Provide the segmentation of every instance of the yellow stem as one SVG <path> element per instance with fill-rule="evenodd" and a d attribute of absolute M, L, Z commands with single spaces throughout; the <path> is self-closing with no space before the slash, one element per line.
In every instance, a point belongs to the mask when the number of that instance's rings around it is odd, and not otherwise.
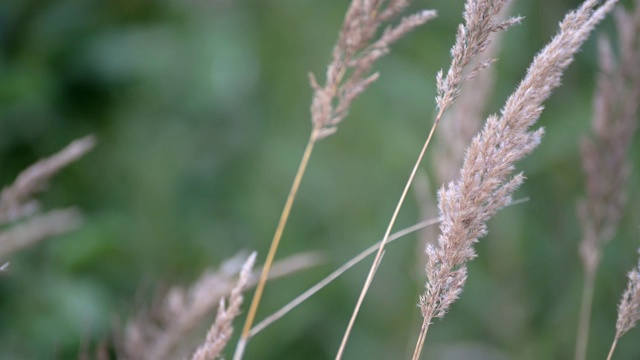
<path fill-rule="evenodd" d="M 234 360 L 238 360 L 242 358 L 242 353 L 246 344 L 261 298 L 271 266 L 273 262 L 294 201 L 307 166 L 314 146 L 317 140 L 317 132 L 315 128 L 311 134 L 300 163 L 284 207 L 278 224 L 266 259 L 261 274 L 243 329 L 239 342 L 243 346 L 238 346 L 234 355 Z"/>
<path fill-rule="evenodd" d="M 326 286 L 345 272 L 376 251 L 379 244 L 378 242 L 363 251 L 348 261 L 336 270 L 319 282 L 300 295 L 295 299 L 271 315 L 267 317 L 251 329 L 250 333 L 250 337 L 254 336 L 265 328 L 285 315 L 294 308 L 299 305 L 311 296 Z M 390 236 L 389 243 L 415 231 L 422 229 L 428 226 L 437 224 L 440 222 L 439 218 L 433 218 L 416 224 L 399 231 Z"/>

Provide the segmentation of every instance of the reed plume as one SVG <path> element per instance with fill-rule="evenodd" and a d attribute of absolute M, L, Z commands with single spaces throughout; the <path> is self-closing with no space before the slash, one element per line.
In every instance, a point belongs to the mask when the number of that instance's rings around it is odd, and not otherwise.
<path fill-rule="evenodd" d="M 640 260 L 637 267 L 628 273 L 628 280 L 627 287 L 623 294 L 620 302 L 618 306 L 618 316 L 616 324 L 616 333 L 608 355 L 607 360 L 611 360 L 619 339 L 637 324 L 640 319 Z"/>
<path fill-rule="evenodd" d="M 435 180 L 431 181 L 426 172 L 418 173 L 414 182 L 414 193 L 420 208 L 420 217 L 425 219 L 437 216 L 437 204 L 430 183 L 443 184 L 453 180 L 458 176 L 466 148 L 481 127 L 485 118 L 485 113 L 493 92 L 495 83 L 495 67 L 490 67 L 479 73 L 474 79 L 462 84 L 459 98 L 443 116 L 430 158 Z M 496 32 L 491 37 L 491 42 L 485 51 L 472 62 L 471 66 L 495 59 L 500 50 L 503 32 Z M 419 244 L 420 254 L 428 242 L 435 242 L 439 233 L 437 228 L 433 227 L 421 231 Z M 508 16 L 513 3 L 509 2 L 500 15 L 501 20 Z M 420 264 L 426 263 L 426 253 L 421 259 Z"/>
<path fill-rule="evenodd" d="M 232 334 L 233 330 L 232 322 L 239 314 L 243 299 L 242 293 L 248 284 L 251 276 L 251 270 L 255 262 L 256 254 L 254 251 L 246 261 L 241 270 L 236 284 L 231 291 L 229 297 L 227 306 L 224 298 L 220 300 L 216 317 L 214 322 L 208 332 L 204 343 L 198 347 L 191 359 L 194 360 L 214 360 L 221 357 L 221 355 Z"/>
<path fill-rule="evenodd" d="M 0 226 L 5 226 L 0 233 L 0 258 L 6 258 L 16 251 L 29 246 L 50 237 L 63 234 L 78 228 L 83 222 L 82 214 L 77 208 L 55 209 L 42 214 L 36 214 L 40 207 L 39 202 L 33 198 L 37 193 L 46 189 L 51 178 L 60 171 L 83 156 L 95 146 L 96 139 L 90 135 L 75 140 L 57 153 L 38 161 L 21 172 L 11 185 L 4 187 L 0 195 Z M 1 266 L 6 270 L 7 262 Z"/>
<path fill-rule="evenodd" d="M 374 40 L 379 28 L 385 23 L 398 17 L 406 8 L 410 4 L 410 0 L 354 0 L 347 11 L 339 37 L 332 54 L 332 60 L 326 72 L 326 81 L 324 86 L 319 85 L 314 74 L 309 73 L 310 83 L 314 91 L 311 109 L 314 137 L 320 139 L 335 133 L 338 124 L 347 116 L 351 103 L 372 83 L 379 77 L 379 73 L 370 74 L 372 67 L 377 60 L 388 53 L 390 45 L 400 39 L 412 30 L 437 16 L 435 11 L 425 10 L 402 18 L 399 24 L 394 27 L 387 27 L 378 39 Z"/>
<path fill-rule="evenodd" d="M 443 116 L 442 121 L 434 147 L 431 159 L 433 163 L 438 183 L 446 183 L 453 180 L 458 176 L 466 148 L 474 136 L 480 129 L 483 123 L 485 112 L 493 91 L 495 80 L 495 71 L 494 67 L 489 67 L 480 72 L 472 79 L 461 84 L 458 99 Z M 495 61 L 500 48 L 503 32 L 493 32 L 486 41 L 490 41 L 485 50 L 473 59 L 469 65 L 475 68 Z M 512 3 L 508 1 L 499 15 L 499 19 L 505 19 L 509 13 Z M 522 19 L 517 17 L 512 20 Z"/>
<path fill-rule="evenodd" d="M 216 270 L 207 270 L 190 286 L 186 288 L 176 286 L 170 289 L 166 295 L 160 301 L 156 300 L 157 305 L 147 312 L 141 312 L 130 320 L 124 330 L 121 356 L 130 360 L 146 359 L 151 358 L 160 360 L 172 358 L 175 354 L 175 349 L 201 321 L 224 297 L 229 295 L 234 287 L 235 277 L 242 269 L 242 265 L 247 259 L 246 255 L 237 255 L 227 260 Z"/>
<path fill-rule="evenodd" d="M 185 349 L 180 347 L 184 342 L 223 298 L 230 295 L 237 284 L 236 276 L 242 272 L 243 264 L 247 263 L 248 257 L 244 254 L 239 254 L 223 262 L 218 269 L 208 269 L 189 287 L 174 286 L 165 295 L 154 300 L 155 304 L 149 311 L 139 311 L 126 325 L 123 332 L 119 337 L 118 345 L 121 358 L 130 360 L 149 359 L 163 360 L 181 357 Z M 319 264 L 322 258 L 316 253 L 302 253 L 285 258 L 274 263 L 269 278 L 273 279 L 289 275 Z M 242 289 L 253 286 L 257 283 L 259 271 L 250 275 Z"/>
<path fill-rule="evenodd" d="M 19 250 L 30 246 L 50 237 L 65 234 L 80 227 L 83 222 L 83 217 L 79 209 L 72 207 L 70 208 L 51 210 L 43 214 L 33 215 L 28 219 L 5 230 L 0 233 L 0 258 L 6 258 L 13 253 Z"/>
<path fill-rule="evenodd" d="M 95 146 L 96 140 L 92 135 L 75 140 L 57 153 L 49 157 L 40 160 L 23 171 L 19 174 L 13 184 L 4 188 L 0 194 L 0 225 L 15 221 L 31 214 L 37 210 L 38 204 L 32 198 L 33 195 L 45 189 L 50 178 L 62 169 L 80 158 Z"/>
<path fill-rule="evenodd" d="M 481 132 L 475 137 L 467 150 L 459 178 L 438 191 L 439 209 L 442 222 L 440 226 L 441 234 L 436 245 L 428 245 L 426 251 L 429 259 L 426 266 L 427 280 L 425 293 L 419 298 L 423 322 L 413 359 L 418 359 L 429 327 L 434 317 L 442 318 L 460 295 L 467 277 L 466 263 L 476 257 L 473 244 L 487 234 L 486 222 L 501 208 L 510 203 L 512 194 L 524 180 L 522 172 L 513 176 L 514 163 L 532 151 L 540 142 L 543 130 L 530 130 L 543 111 L 542 104 L 560 84 L 563 72 L 573 60 L 574 56 L 594 28 L 616 4 L 617 0 L 609 0 L 599 7 L 597 0 L 587 0 L 578 9 L 567 14 L 561 23 L 559 32 L 541 52 L 535 57 L 524 78 L 515 91 L 507 100 L 499 116 L 490 116 Z"/>

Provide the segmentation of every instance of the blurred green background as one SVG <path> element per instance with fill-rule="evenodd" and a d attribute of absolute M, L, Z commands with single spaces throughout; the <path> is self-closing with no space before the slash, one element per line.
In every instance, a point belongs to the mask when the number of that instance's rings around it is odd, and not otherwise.
<path fill-rule="evenodd" d="M 86 212 L 86 223 L 79 231 L 47 241 L 12 256 L 10 271 L 0 277 L 0 359 L 75 359 L 83 342 L 94 345 L 107 338 L 161 287 L 192 282 L 205 268 L 215 266 L 241 249 L 255 249 L 264 257 L 310 129 L 308 71 L 322 79 L 348 0 L 1 0 L 0 7 L 0 183 L 8 185 L 23 168 L 85 134 L 95 133 L 100 143 L 92 153 L 59 174 L 41 197 L 46 209 L 77 204 Z M 585 193 L 577 142 L 589 131 L 597 45 L 593 36 L 567 73 L 563 85 L 548 102 L 540 123 L 548 131 L 540 148 L 518 165 L 529 178 L 515 197 L 530 197 L 529 202 L 503 210 L 490 224 L 490 234 L 477 245 L 479 257 L 470 264 L 469 279 L 461 300 L 429 331 L 423 359 L 567 359 L 573 356 L 582 274 L 577 252 L 580 233 L 574 203 Z M 268 284 L 258 318 L 266 316 L 381 237 L 433 118 L 436 70 L 448 67 L 450 50 L 463 9 L 463 0 L 416 0 L 413 9 L 434 8 L 440 17 L 406 37 L 376 66 L 382 76 L 356 103 L 336 134 L 317 145 L 277 257 L 319 249 L 327 254 L 327 265 Z M 390 245 L 354 329 L 345 356 L 349 359 L 401 359 L 411 355 L 421 320 L 416 305 L 425 281 L 420 245 L 415 235 Z M 334 356 L 371 260 L 367 260 L 250 342 L 246 359 L 326 359 Z M 596 285 L 589 359 L 603 359 L 614 335 L 616 305 L 627 281 L 625 275 L 637 262 L 636 250 L 640 244 L 640 147 L 637 140 L 630 153 L 636 166 L 630 178 L 629 200 L 618 235 L 605 250 Z M 527 17 L 522 24 L 506 33 L 496 68 L 499 76 L 489 110 L 495 113 L 522 77 L 531 59 L 554 33 L 565 12 L 579 5 L 579 0 L 516 1 L 513 12 Z M 640 331 L 635 329 L 620 341 L 616 359 L 640 359 Z M 400 215 L 397 229 L 420 221 L 415 198 L 410 198 Z M 613 33 L 610 18 L 598 30 Z"/>

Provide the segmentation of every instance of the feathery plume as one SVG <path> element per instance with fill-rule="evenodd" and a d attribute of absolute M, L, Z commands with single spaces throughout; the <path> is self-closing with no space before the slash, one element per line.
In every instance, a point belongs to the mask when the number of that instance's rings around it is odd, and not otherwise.
<path fill-rule="evenodd" d="M 432 151 L 431 162 L 434 172 L 434 183 L 441 185 L 453 180 L 458 176 L 466 148 L 474 136 L 480 129 L 485 118 L 485 111 L 494 89 L 495 77 L 495 71 L 493 67 L 489 67 L 470 80 L 461 84 L 460 95 L 456 101 L 443 116 Z M 417 175 L 414 184 L 414 190 L 420 209 L 420 216 L 425 219 L 437 215 L 437 206 L 435 197 L 432 193 L 429 178 L 425 171 Z M 470 63 L 472 67 L 495 58 L 500 50 L 501 40 L 503 32 L 495 32 L 489 39 L 491 41 L 486 50 Z M 435 242 L 439 233 L 436 227 L 421 231 L 419 245 L 420 249 L 424 249 L 428 242 Z M 512 2 L 510 2 L 501 10 L 500 19 L 505 19 L 510 12 Z M 426 262 L 426 253 L 423 260 Z"/>
<path fill-rule="evenodd" d="M 543 133 L 542 128 L 531 132 L 530 127 L 537 121 L 543 109 L 542 104 L 561 83 L 561 76 L 593 29 L 615 5 L 616 0 L 609 0 L 603 5 L 597 8 L 598 0 L 587 0 L 578 9 L 567 14 L 561 23 L 559 32 L 551 41 L 534 59 L 525 77 L 507 101 L 499 116 L 490 116 L 483 129 L 473 140 L 467 151 L 458 181 L 451 182 L 439 192 L 439 206 L 442 222 L 440 226 L 441 232 L 437 246 L 428 245 L 426 251 L 429 258 L 426 268 L 427 277 L 426 290 L 419 303 L 424 320 L 413 359 L 418 359 L 429 326 L 434 317 L 442 318 L 461 293 L 467 276 L 466 262 L 476 257 L 472 245 L 487 233 L 486 223 L 498 210 L 511 202 L 511 195 L 524 180 L 522 172 L 513 177 L 514 163 L 532 151 L 539 143 Z"/>
<path fill-rule="evenodd" d="M 230 305 L 226 306 L 224 298 L 220 300 L 218 310 L 215 321 L 208 332 L 205 341 L 195 352 L 192 357 L 192 360 L 213 360 L 220 357 L 233 332 L 232 322 L 238 316 L 243 300 L 242 293 L 250 280 L 251 270 L 255 262 L 257 252 L 253 252 L 244 264 L 235 287 L 231 291 L 228 301 Z"/>
<path fill-rule="evenodd" d="M 640 260 L 637 267 L 628 273 L 628 280 L 627 287 L 623 294 L 619 305 L 618 306 L 618 316 L 616 324 L 616 332 L 613 343 L 608 356 L 607 360 L 611 359 L 616 347 L 618 340 L 631 329 L 640 321 Z"/>
<path fill-rule="evenodd" d="M 486 51 L 491 43 L 490 35 L 503 31 L 522 21 L 523 17 L 513 17 L 500 21 L 498 14 L 508 5 L 509 0 L 470 0 L 465 3 L 464 15 L 464 24 L 459 24 L 455 43 L 451 50 L 452 63 L 445 77 L 442 70 L 438 72 L 436 80 L 437 84 L 437 91 L 436 104 L 441 113 L 457 99 L 461 92 L 460 87 L 464 81 L 473 79 L 479 72 L 492 64 L 496 60 L 490 57 L 478 62 L 468 72 L 467 68 L 478 55 Z"/>
<path fill-rule="evenodd" d="M 37 192 L 42 191 L 46 186 L 49 179 L 63 168 L 80 158 L 95 146 L 96 141 L 93 136 L 86 136 L 72 142 L 59 152 L 34 164 L 19 174 L 14 183 L 10 186 L 4 188 L 0 194 L 0 224 L 9 223 L 32 213 L 37 209 L 37 203 L 29 201 L 31 196 Z"/>
<path fill-rule="evenodd" d="M 173 287 L 162 300 L 156 302 L 161 304 L 147 312 L 142 312 L 138 315 L 133 317 L 126 326 L 119 342 L 121 357 L 131 360 L 146 359 L 155 359 L 159 360 L 175 358 L 180 349 L 176 349 L 182 340 L 188 338 L 190 334 L 224 297 L 231 293 L 236 283 L 234 279 L 247 259 L 246 255 L 240 254 L 227 260 L 216 270 L 206 270 L 189 288 Z M 283 259 L 275 263 L 270 274 L 270 279 L 281 277 L 318 265 L 322 260 L 319 254 L 311 252 L 299 254 Z M 255 271 L 250 277 L 245 287 L 255 286 L 259 272 Z"/>
<path fill-rule="evenodd" d="M 618 317 L 616 325 L 616 338 L 620 338 L 627 332 L 635 326 L 640 319 L 640 262 L 636 268 L 628 273 L 628 283 L 627 288 L 623 294 L 618 309 Z"/>
<path fill-rule="evenodd" d="M 233 278 L 240 270 L 246 259 L 245 255 L 239 254 L 225 261 L 217 271 L 207 270 L 188 288 L 176 287 L 170 289 L 160 306 L 147 313 L 142 313 L 132 319 L 126 326 L 123 339 L 123 353 L 128 360 L 148 359 L 169 359 L 180 340 L 185 338 L 214 307 L 225 296 L 231 292 L 234 282 Z"/>
<path fill-rule="evenodd" d="M 82 216 L 79 210 L 75 208 L 53 210 L 41 215 L 34 216 L 23 223 L 14 226 L 0 233 L 0 258 L 4 258 L 21 249 L 32 245 L 47 238 L 67 233 L 80 227 L 83 221 Z"/>
<path fill-rule="evenodd" d="M 484 119 L 483 115 L 490 99 L 490 95 L 493 91 L 495 76 L 493 68 L 490 67 L 478 73 L 474 78 L 461 84 L 457 101 L 443 117 L 432 159 L 435 167 L 438 183 L 445 183 L 455 179 L 458 174 L 464 155 L 465 150 L 472 138 L 480 129 Z M 497 54 L 500 50 L 500 45 L 503 31 L 496 31 L 483 41 L 490 42 L 485 46 L 486 50 L 474 58 L 468 65 L 475 68 L 485 63 L 496 61 Z M 513 3 L 508 2 L 502 9 L 498 19 L 506 19 Z M 522 17 L 517 17 L 507 20 L 513 23 L 521 21 Z M 497 21 L 494 28 L 505 21 Z M 441 94 L 445 90 L 439 90 Z"/>
<path fill-rule="evenodd" d="M 5 258 L 14 252 L 50 237 L 62 234 L 73 230 L 79 227 L 83 220 L 80 211 L 75 208 L 53 210 L 44 214 L 32 216 L 40 208 L 37 201 L 30 198 L 36 193 L 46 188 L 48 180 L 64 167 L 77 160 L 93 148 L 96 141 L 92 135 L 75 140 L 57 153 L 49 157 L 38 161 L 19 174 L 13 184 L 5 187 L 0 194 L 0 226 L 5 225 L 0 233 L 0 258 Z M 32 217 L 21 223 L 10 226 L 5 226 L 28 216 Z"/>
<path fill-rule="evenodd" d="M 345 16 L 342 29 L 332 54 L 332 60 L 326 72 L 326 81 L 324 86 L 320 86 L 314 75 L 309 73 L 310 83 L 314 91 L 311 110 L 315 139 L 321 139 L 334 133 L 337 129 L 337 125 L 347 116 L 351 103 L 372 83 L 379 77 L 378 73 L 370 74 L 371 68 L 378 59 L 389 53 L 391 45 L 411 31 L 436 17 L 436 12 L 431 10 L 425 10 L 402 18 L 397 26 L 388 26 L 378 39 L 374 40 L 380 27 L 385 23 L 394 19 L 411 4 L 409 0 L 353 0 Z"/>

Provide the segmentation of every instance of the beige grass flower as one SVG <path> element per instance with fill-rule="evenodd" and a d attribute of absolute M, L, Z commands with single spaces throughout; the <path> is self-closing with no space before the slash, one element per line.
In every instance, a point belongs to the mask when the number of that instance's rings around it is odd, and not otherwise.
<path fill-rule="evenodd" d="M 543 130 L 531 130 L 543 110 L 542 104 L 560 84 L 562 74 L 572 61 L 574 56 L 594 28 L 616 4 L 617 0 L 609 0 L 599 7 L 597 0 L 587 0 L 578 9 L 567 14 L 561 23 L 559 32 L 551 41 L 534 59 L 525 77 L 507 101 L 499 116 L 490 116 L 483 129 L 473 140 L 467 151 L 459 179 L 450 183 L 439 192 L 439 206 L 442 222 L 440 226 L 441 233 L 436 246 L 428 245 L 426 251 L 429 258 L 426 268 L 427 277 L 426 290 L 419 303 L 424 320 L 416 350 L 418 355 L 433 317 L 442 318 L 460 295 L 467 277 L 466 263 L 476 256 L 472 245 L 487 233 L 486 223 L 498 210 L 511 202 L 511 195 L 525 179 L 522 173 L 513 175 L 515 163 L 539 145 Z"/>

